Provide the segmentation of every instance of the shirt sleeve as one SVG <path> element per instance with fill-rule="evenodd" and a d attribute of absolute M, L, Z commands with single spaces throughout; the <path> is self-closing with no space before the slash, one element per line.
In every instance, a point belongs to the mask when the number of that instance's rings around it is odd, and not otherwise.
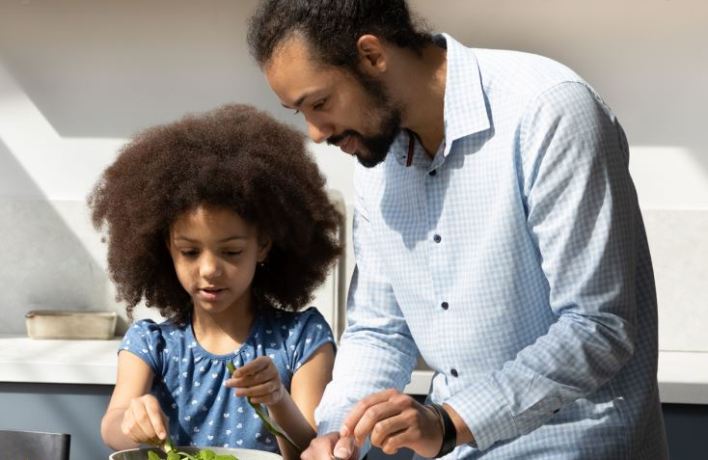
<path fill-rule="evenodd" d="M 120 347 L 119 352 L 125 350 L 130 352 L 144 361 L 151 369 L 155 375 L 162 375 L 163 367 L 163 362 L 161 350 L 164 348 L 163 340 L 160 328 L 154 321 L 148 319 L 138 321 L 129 328 L 123 338 Z"/>
<path fill-rule="evenodd" d="M 290 367 L 294 372 L 303 364 L 309 360 L 313 353 L 326 343 L 332 343 L 334 346 L 334 340 L 331 328 L 322 315 L 315 307 L 311 307 L 298 314 L 297 319 L 298 328 L 292 343 L 290 359 Z"/>
<path fill-rule="evenodd" d="M 520 164 L 520 183 L 527 213 L 527 228 L 537 246 L 541 267 L 548 281 L 551 308 L 557 320 L 546 333 L 495 372 L 474 380 L 464 389 L 445 401 L 458 412 L 475 436 L 477 447 L 484 450 L 496 442 L 520 436 L 541 426 L 566 404 L 592 393 L 617 373 L 633 355 L 636 321 L 635 281 L 637 232 L 641 222 L 636 194 L 628 172 L 628 148 L 622 129 L 601 100 L 585 84 L 568 81 L 546 91 L 529 106 L 521 122 L 517 159 Z"/>
<path fill-rule="evenodd" d="M 402 390 L 409 381 L 417 359 L 418 350 L 394 295 L 392 287 L 385 277 L 361 195 L 357 192 L 354 212 L 353 231 L 353 246 L 356 264 L 350 285 L 347 306 L 347 326 L 342 336 L 333 371 L 333 380 L 327 386 L 321 402 L 315 413 L 320 435 L 339 430 L 342 422 L 354 404 L 369 394 L 391 388 Z M 361 190 L 362 186 L 358 185 L 355 190 Z"/>

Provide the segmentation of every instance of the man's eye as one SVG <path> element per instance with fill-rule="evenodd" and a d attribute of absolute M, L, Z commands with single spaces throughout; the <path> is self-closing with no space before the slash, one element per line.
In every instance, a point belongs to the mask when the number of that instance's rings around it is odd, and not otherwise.
<path fill-rule="evenodd" d="M 194 257 L 198 255 L 198 251 L 196 250 L 180 250 L 181 255 L 185 257 Z"/>
<path fill-rule="evenodd" d="M 326 99 L 322 99 L 324 100 L 319 101 L 313 105 L 313 110 L 318 110 L 322 109 L 325 103 L 326 103 Z"/>

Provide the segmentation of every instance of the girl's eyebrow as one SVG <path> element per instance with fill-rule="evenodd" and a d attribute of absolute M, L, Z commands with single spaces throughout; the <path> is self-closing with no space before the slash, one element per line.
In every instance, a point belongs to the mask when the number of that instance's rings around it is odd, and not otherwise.
<path fill-rule="evenodd" d="M 234 240 L 244 240 L 248 238 L 247 236 L 235 235 L 234 236 L 230 236 L 225 238 L 218 241 L 220 243 L 228 242 Z M 178 240 L 185 241 L 191 243 L 198 243 L 201 241 L 193 239 L 180 235 L 178 235 L 174 237 L 176 241 Z"/>

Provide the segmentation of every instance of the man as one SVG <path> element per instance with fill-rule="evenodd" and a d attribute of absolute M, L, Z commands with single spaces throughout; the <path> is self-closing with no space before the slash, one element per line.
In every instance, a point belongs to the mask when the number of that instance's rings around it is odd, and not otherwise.
<path fill-rule="evenodd" d="M 268 0 L 251 19 L 249 46 L 282 104 L 304 115 L 313 141 L 328 142 L 357 157 L 353 234 L 356 266 L 348 298 L 348 324 L 341 341 L 333 375 L 317 411 L 319 436 L 302 455 L 305 460 L 356 456 L 366 439 L 389 454 L 404 446 L 425 457 L 505 459 L 664 459 L 667 455 L 657 382 L 657 314 L 652 268 L 636 194 L 628 171 L 628 145 L 617 119 L 588 85 L 568 68 L 542 57 L 516 52 L 466 48 L 448 35 L 432 36 L 414 29 L 404 0 Z M 419 352 L 435 373 L 426 405 L 401 393 L 413 370 Z"/>

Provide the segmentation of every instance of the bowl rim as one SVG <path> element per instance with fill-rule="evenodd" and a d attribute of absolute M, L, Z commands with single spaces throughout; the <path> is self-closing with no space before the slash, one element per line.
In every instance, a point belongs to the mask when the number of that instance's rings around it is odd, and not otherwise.
<path fill-rule="evenodd" d="M 254 452 L 259 456 L 268 457 L 272 460 L 282 460 L 283 458 L 280 454 L 269 451 L 256 449 L 235 447 L 209 446 L 176 446 L 176 449 L 181 450 L 214 449 L 237 451 L 233 453 L 242 460 L 240 456 L 245 456 L 250 452 Z M 161 449 L 154 447 L 147 446 L 121 450 L 112 452 L 109 457 L 109 460 L 115 460 L 117 455 L 124 454 L 153 451 L 159 452 Z"/>

